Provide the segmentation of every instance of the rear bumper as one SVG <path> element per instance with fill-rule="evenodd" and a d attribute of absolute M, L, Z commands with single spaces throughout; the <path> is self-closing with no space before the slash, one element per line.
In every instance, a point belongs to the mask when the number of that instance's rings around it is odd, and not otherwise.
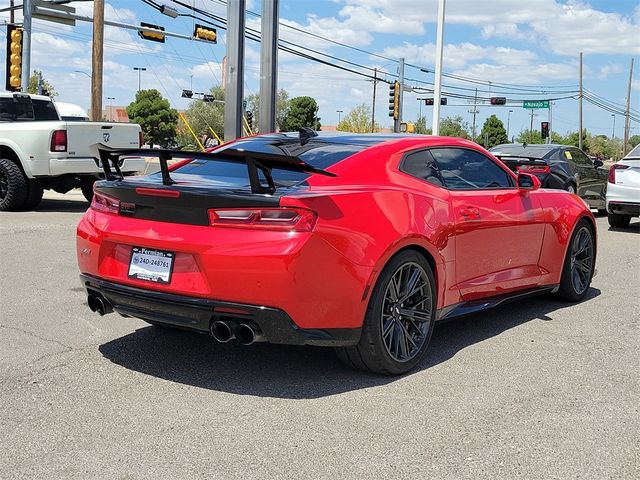
<path fill-rule="evenodd" d="M 147 290 L 106 281 L 89 275 L 80 275 L 81 282 L 88 294 L 99 294 L 112 305 L 114 310 L 122 315 L 135 317 L 149 321 L 208 333 L 211 323 L 217 320 L 223 320 L 233 323 L 255 322 L 261 329 L 268 342 L 276 344 L 329 346 L 347 346 L 356 344 L 360 340 L 361 329 L 302 329 L 296 326 L 289 316 L 283 311 L 275 308 L 199 298 Z"/>
<path fill-rule="evenodd" d="M 607 183 L 606 206 L 607 212 L 625 215 L 640 216 L 640 187 L 622 185 Z"/>

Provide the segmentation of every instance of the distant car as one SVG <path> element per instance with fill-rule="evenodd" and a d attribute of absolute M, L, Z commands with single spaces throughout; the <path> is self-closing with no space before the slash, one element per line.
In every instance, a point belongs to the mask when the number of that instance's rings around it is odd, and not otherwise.
<path fill-rule="evenodd" d="M 591 208 L 597 209 L 604 215 L 606 207 L 607 169 L 603 168 L 602 160 L 592 160 L 581 150 L 573 146 L 553 144 L 501 144 L 489 150 L 513 171 L 531 173 L 535 175 L 540 179 L 543 188 L 550 188 L 561 189 L 577 194 L 587 202 Z"/>
<path fill-rule="evenodd" d="M 631 218 L 640 216 L 640 145 L 638 145 L 619 162 L 611 166 L 609 172 L 607 193 L 606 194 L 606 208 L 608 216 L 608 220 L 611 227 L 619 228 L 628 226 Z"/>
<path fill-rule="evenodd" d="M 317 135 L 302 130 L 300 134 L 282 133 L 249 137 L 222 145 L 211 152 L 100 149 L 105 180 L 96 183 L 93 203 L 77 227 L 77 257 L 89 309 L 102 315 L 113 311 L 157 324 L 208 332 L 219 342 L 234 340 L 246 345 L 256 342 L 337 347 L 339 357 L 350 366 L 383 374 L 399 374 L 409 371 L 425 356 L 434 323 L 540 293 L 554 293 L 571 302 L 583 299 L 591 283 L 596 257 L 596 227 L 593 215 L 582 200 L 565 192 L 540 189 L 540 180 L 528 173 L 516 174 L 474 142 L 446 137 L 414 135 Z M 160 155 L 161 171 L 147 176 L 125 177 L 117 169 L 119 159 L 133 155 Z M 186 159 L 169 167 L 167 161 L 180 158 Z"/>

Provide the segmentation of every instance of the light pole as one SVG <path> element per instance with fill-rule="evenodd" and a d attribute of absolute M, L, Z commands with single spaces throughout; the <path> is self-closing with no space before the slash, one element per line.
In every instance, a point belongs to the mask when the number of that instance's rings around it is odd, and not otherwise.
<path fill-rule="evenodd" d="M 92 78 L 91 75 L 84 71 L 78 70 L 74 70 L 75 73 L 80 73 L 85 75 L 86 76 L 90 79 Z"/>
<path fill-rule="evenodd" d="M 135 71 L 138 71 L 138 92 L 140 92 L 141 88 L 141 72 L 148 70 L 144 67 L 133 67 L 134 72 Z"/>
<path fill-rule="evenodd" d="M 107 99 L 109 102 L 109 121 L 113 121 L 113 100 L 115 100 L 115 97 L 106 97 L 106 101 Z"/>
<path fill-rule="evenodd" d="M 613 118 L 613 122 L 612 135 L 611 139 L 614 140 L 615 138 L 615 124 L 616 118 L 615 114 L 611 114 L 611 115 Z"/>
<path fill-rule="evenodd" d="M 340 123 L 341 119 L 341 113 L 343 113 L 343 110 L 336 110 L 336 111 L 338 114 L 338 124 Z"/>
<path fill-rule="evenodd" d="M 507 137 L 509 141 L 510 135 L 509 136 L 510 131 L 510 114 L 513 113 L 513 110 L 508 110 L 508 114 L 507 131 Z"/>

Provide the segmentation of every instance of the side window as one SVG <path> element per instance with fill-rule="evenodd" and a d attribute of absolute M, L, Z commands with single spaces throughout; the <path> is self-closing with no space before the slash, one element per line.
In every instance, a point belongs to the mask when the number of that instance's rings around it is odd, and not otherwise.
<path fill-rule="evenodd" d="M 440 173 L 447 189 L 476 189 L 509 188 L 514 186 L 513 178 L 508 173 L 489 158 L 474 150 L 458 148 L 435 148 L 430 151 L 437 163 Z"/>
<path fill-rule="evenodd" d="M 401 163 L 400 170 L 410 175 L 438 186 L 443 186 L 443 184 L 436 164 L 431 154 L 426 150 L 422 150 L 408 153 Z"/>
<path fill-rule="evenodd" d="M 579 164 L 584 166 L 588 166 L 592 164 L 592 161 L 583 153 L 579 150 L 571 150 L 571 152 L 575 161 Z"/>
<path fill-rule="evenodd" d="M 37 100 L 33 100 L 33 107 L 35 119 L 37 121 L 54 121 L 59 120 L 57 112 L 53 104 L 53 102 L 49 101 Z"/>

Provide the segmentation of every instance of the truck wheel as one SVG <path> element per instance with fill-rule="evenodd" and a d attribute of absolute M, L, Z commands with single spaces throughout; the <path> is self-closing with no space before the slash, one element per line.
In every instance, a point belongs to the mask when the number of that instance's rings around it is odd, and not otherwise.
<path fill-rule="evenodd" d="M 81 187 L 81 190 L 86 200 L 90 203 L 92 202 L 93 198 L 93 182 L 91 183 L 83 183 Z"/>
<path fill-rule="evenodd" d="M 39 205 L 42 200 L 43 194 L 43 187 L 37 182 L 33 180 L 29 180 L 27 184 L 28 190 L 27 196 L 25 201 L 21 208 L 23 210 L 30 210 L 34 209 Z"/>
<path fill-rule="evenodd" d="M 26 199 L 28 191 L 27 179 L 17 164 L 10 160 L 6 159 L 0 159 L 0 211 L 12 211 L 20 209 L 23 205 Z"/>

